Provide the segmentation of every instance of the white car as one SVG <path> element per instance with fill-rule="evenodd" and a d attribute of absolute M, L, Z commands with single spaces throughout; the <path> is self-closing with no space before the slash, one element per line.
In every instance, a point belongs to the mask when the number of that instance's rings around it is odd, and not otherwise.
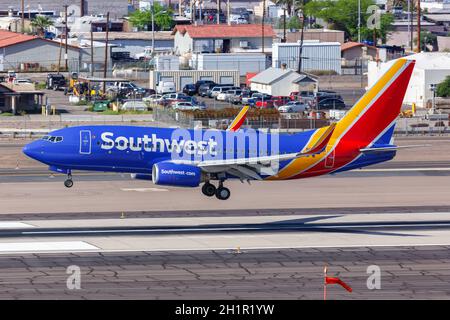
<path fill-rule="evenodd" d="M 283 113 L 288 112 L 286 113 L 297 112 L 303 112 L 307 110 L 308 108 L 309 107 L 305 104 L 298 101 L 291 101 L 284 105 L 279 107 L 278 110 L 278 111 Z"/>
<path fill-rule="evenodd" d="M 136 111 L 147 111 L 148 109 L 148 108 L 145 102 L 141 100 L 128 100 L 130 101 L 126 101 L 122 106 L 121 109 L 124 110 L 131 111 L 129 110 Z"/>
<path fill-rule="evenodd" d="M 143 98 L 142 100 L 146 102 L 153 103 L 159 103 L 163 100 L 162 99 L 163 96 L 158 94 L 154 94 Z"/>
<path fill-rule="evenodd" d="M 177 102 L 171 107 L 175 110 L 204 110 L 205 108 L 204 106 L 200 105 L 195 105 L 189 102 Z"/>
<path fill-rule="evenodd" d="M 217 100 L 222 101 L 228 101 L 232 96 L 236 95 L 240 95 L 242 92 L 242 90 L 238 89 L 232 89 L 234 90 L 230 90 L 223 92 L 219 93 L 216 98 Z"/>

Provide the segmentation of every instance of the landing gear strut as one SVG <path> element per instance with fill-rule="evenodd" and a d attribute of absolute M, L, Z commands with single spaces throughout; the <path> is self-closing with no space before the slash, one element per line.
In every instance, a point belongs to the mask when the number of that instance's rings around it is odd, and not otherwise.
<path fill-rule="evenodd" d="M 67 178 L 64 182 L 65 187 L 70 188 L 74 185 L 73 184 L 72 176 L 73 175 L 69 174 L 68 173 Z"/>
<path fill-rule="evenodd" d="M 216 191 L 216 197 L 220 200 L 226 200 L 230 197 L 231 193 L 229 189 L 225 187 L 223 187 L 223 181 L 220 181 L 219 184 L 219 186 Z"/>

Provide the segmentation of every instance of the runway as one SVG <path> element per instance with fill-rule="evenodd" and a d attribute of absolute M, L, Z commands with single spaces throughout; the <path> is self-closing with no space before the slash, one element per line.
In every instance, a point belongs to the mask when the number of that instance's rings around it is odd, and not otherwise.
<path fill-rule="evenodd" d="M 287 249 L 283 250 L 245 250 L 240 253 L 232 251 L 195 251 L 157 252 L 58 254 L 45 254 L 0 256 L 0 299 L 177 299 L 261 299 L 266 300 L 289 299 L 322 299 L 323 281 L 323 267 L 328 265 L 328 275 L 339 276 L 354 289 L 351 294 L 337 286 L 328 286 L 328 299 L 448 299 L 450 293 L 449 246 L 423 246 L 419 247 L 375 247 Z M 68 266 L 79 266 L 81 274 L 81 290 L 69 290 L 66 285 Z M 369 290 L 366 283 L 369 276 L 366 269 L 374 264 L 381 269 L 381 289 Z"/>
<path fill-rule="evenodd" d="M 276 182 L 255 182 L 250 185 L 228 180 L 226 184 L 233 192 L 228 202 L 204 197 L 198 188 L 189 189 L 157 186 L 148 181 L 133 180 L 126 174 L 74 172 L 74 188 L 68 189 L 62 185 L 64 175 L 52 175 L 45 167 L 22 161 L 15 167 L 12 153 L 3 157 L 11 165 L 0 168 L 0 299 L 62 299 L 275 299 L 322 299 L 323 267 L 328 266 L 329 274 L 339 276 L 355 290 L 350 294 L 338 287 L 329 286 L 328 299 L 448 299 L 450 294 L 450 196 L 450 162 L 444 152 L 450 145 L 443 137 L 434 139 L 434 147 L 426 152 L 405 151 L 394 161 L 356 171 L 311 179 Z M 381 268 L 381 290 L 370 290 L 367 286 L 367 268 L 373 264 Z M 81 290 L 69 290 L 66 285 L 69 266 L 79 266 L 81 271 Z M 15 152 L 21 148 L 19 143 L 15 145 L 0 145 L 3 150 Z"/>

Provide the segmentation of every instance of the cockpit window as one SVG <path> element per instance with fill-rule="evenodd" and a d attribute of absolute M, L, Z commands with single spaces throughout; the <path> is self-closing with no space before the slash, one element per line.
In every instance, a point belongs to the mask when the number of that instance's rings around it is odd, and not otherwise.
<path fill-rule="evenodd" d="M 42 137 L 42 140 L 45 140 L 53 143 L 57 143 L 63 141 L 63 137 L 61 136 L 51 136 L 47 135 Z"/>

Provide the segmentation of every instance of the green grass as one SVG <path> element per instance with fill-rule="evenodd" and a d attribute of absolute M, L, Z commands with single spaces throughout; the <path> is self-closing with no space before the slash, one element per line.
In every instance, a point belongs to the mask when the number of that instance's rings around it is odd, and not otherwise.
<path fill-rule="evenodd" d="M 3 112 L 5 113 L 0 113 L 0 116 L 9 117 L 9 116 L 13 116 L 13 114 L 9 112 Z"/>

